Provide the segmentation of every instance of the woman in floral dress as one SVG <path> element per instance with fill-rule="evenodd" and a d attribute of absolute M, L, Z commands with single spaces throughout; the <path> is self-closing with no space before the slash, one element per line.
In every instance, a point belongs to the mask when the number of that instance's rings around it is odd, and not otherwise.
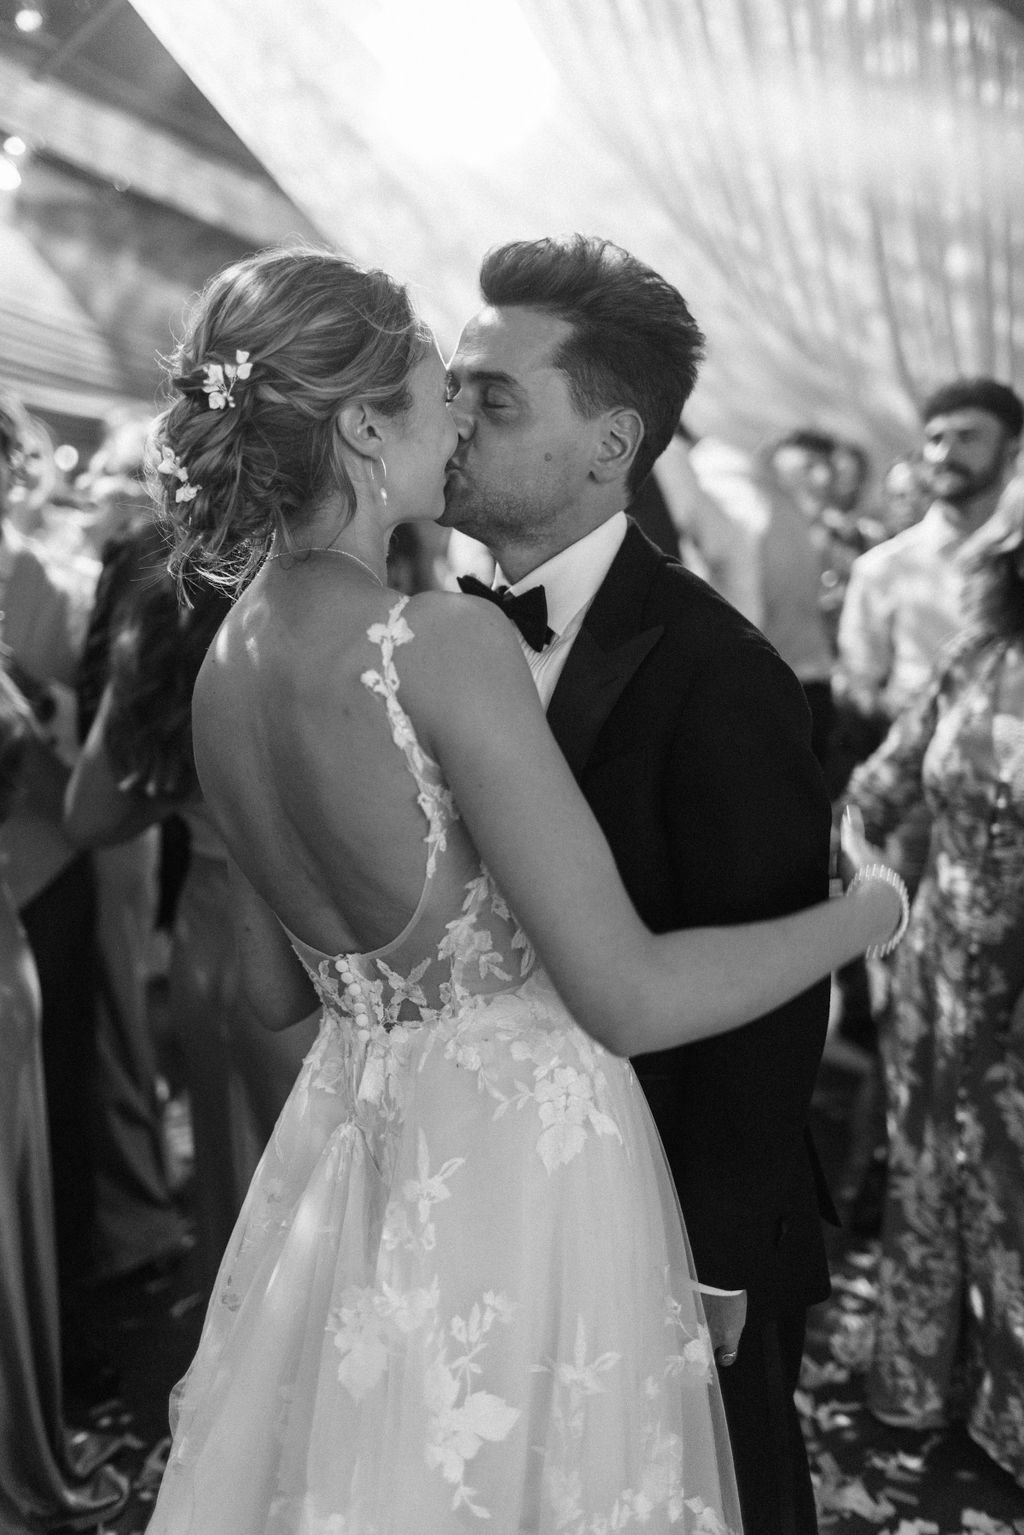
<path fill-rule="evenodd" d="M 862 809 L 869 838 L 878 843 L 924 795 L 934 821 L 928 863 L 915 900 L 908 937 L 895 961 L 891 1020 L 881 1043 L 887 1084 L 890 1173 L 882 1233 L 877 1333 L 867 1395 L 876 1417 L 899 1426 L 928 1430 L 963 1416 L 973 1439 L 1024 1485 L 1024 799 L 1024 478 L 1010 484 L 996 513 L 977 536 L 969 556 L 974 580 L 970 630 L 938 665 L 930 690 L 894 726 L 887 740 L 853 777 L 848 795 Z"/>

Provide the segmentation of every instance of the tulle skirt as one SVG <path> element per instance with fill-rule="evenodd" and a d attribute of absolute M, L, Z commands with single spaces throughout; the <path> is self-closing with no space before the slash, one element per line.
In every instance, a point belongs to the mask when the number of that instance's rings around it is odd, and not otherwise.
<path fill-rule="evenodd" d="M 262 1159 L 223 1261 L 195 1361 L 171 1402 L 176 1435 L 149 1535 L 445 1535 L 472 1530 L 579 1535 L 628 1530 L 718 1533 L 740 1527 L 723 1410 L 675 1193 L 645 1100 L 628 1063 L 608 1054 L 573 1024 L 542 977 L 514 992 L 477 1000 L 438 1025 L 359 1030 L 329 1012 Z"/>

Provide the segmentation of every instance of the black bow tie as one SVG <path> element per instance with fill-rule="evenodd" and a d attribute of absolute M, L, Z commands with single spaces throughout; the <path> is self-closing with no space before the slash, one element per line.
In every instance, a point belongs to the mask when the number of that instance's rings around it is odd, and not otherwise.
<path fill-rule="evenodd" d="M 508 587 L 490 588 L 472 575 L 458 578 L 458 583 L 463 592 L 486 599 L 499 606 L 516 625 L 528 645 L 534 650 L 541 651 L 555 638 L 555 632 L 548 626 L 546 592 L 541 584 L 517 595 L 512 593 Z"/>

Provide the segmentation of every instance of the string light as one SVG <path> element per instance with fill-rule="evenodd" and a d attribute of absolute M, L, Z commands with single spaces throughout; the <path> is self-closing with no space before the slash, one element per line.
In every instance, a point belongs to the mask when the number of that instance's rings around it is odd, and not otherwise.
<path fill-rule="evenodd" d="M 14 18 L 16 27 L 24 33 L 32 33 L 38 31 L 44 24 L 44 14 L 39 5 L 25 4 L 20 7 Z"/>
<path fill-rule="evenodd" d="M 22 183 L 22 173 L 16 161 L 27 153 L 28 145 L 18 134 L 9 134 L 3 138 L 0 156 L 0 193 L 14 192 Z"/>

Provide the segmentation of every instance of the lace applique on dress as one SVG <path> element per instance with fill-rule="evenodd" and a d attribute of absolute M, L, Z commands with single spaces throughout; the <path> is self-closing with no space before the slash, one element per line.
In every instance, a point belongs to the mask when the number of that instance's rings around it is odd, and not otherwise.
<path fill-rule="evenodd" d="M 392 1031 L 397 1025 L 420 1026 L 451 1016 L 471 998 L 520 984 L 535 965 L 534 951 L 488 872 L 480 862 L 437 763 L 424 750 L 399 699 L 400 680 L 395 661 L 395 651 L 415 638 L 403 614 L 409 599 L 403 596 L 390 610 L 385 621 L 369 627 L 366 638 L 380 650 L 381 664 L 361 672 L 360 682 L 383 700 L 393 742 L 402 752 L 417 788 L 417 802 L 427 822 L 424 881 L 417 907 L 402 932 L 389 943 L 373 951 L 331 957 L 292 939 L 321 999 L 336 1016 L 344 1015 L 361 1039 Z"/>
<path fill-rule="evenodd" d="M 398 701 L 399 680 L 393 657 L 396 648 L 411 641 L 414 636 L 402 614 L 409 599 L 404 596 L 391 610 L 385 623 L 372 625 L 367 632 L 368 639 L 382 649 L 382 671 L 368 669 L 361 674 L 361 682 L 384 698 L 394 741 L 404 753 L 419 790 L 418 801 L 428 821 L 427 844 L 428 852 L 426 878 L 432 878 L 439 853 L 446 847 L 446 827 L 459 816 L 451 792 L 438 778 L 431 776 L 430 769 L 437 773 L 437 766 L 423 751 L 410 721 Z"/>

